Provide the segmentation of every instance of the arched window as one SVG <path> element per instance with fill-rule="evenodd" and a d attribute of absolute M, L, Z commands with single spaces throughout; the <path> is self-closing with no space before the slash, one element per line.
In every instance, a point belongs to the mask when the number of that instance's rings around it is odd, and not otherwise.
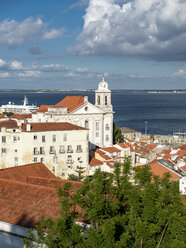
<path fill-rule="evenodd" d="M 89 123 L 87 119 L 85 122 L 85 128 L 89 128 Z"/>
<path fill-rule="evenodd" d="M 97 99 L 97 104 L 100 105 L 100 96 L 98 96 Z"/>

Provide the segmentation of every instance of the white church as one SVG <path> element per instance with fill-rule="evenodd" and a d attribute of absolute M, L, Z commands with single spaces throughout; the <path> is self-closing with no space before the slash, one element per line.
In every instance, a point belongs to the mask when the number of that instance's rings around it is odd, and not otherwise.
<path fill-rule="evenodd" d="M 107 147 L 112 146 L 113 142 L 113 108 L 111 102 L 111 91 L 108 87 L 108 83 L 104 81 L 104 77 L 100 83 L 99 82 L 98 88 L 95 92 L 95 104 L 90 103 L 87 96 L 83 97 L 81 96 L 67 96 L 61 101 L 55 105 L 41 105 L 36 112 L 32 113 L 32 122 L 69 122 L 76 125 L 89 129 L 89 149 L 95 148 L 96 146 L 103 147 Z"/>

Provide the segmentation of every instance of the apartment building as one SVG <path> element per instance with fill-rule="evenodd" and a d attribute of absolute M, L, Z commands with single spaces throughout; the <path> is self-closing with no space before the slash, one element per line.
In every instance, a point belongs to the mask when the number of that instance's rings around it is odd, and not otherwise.
<path fill-rule="evenodd" d="M 14 120 L 9 120 L 0 122 L 0 150 L 1 154 L 0 159 L 0 168 L 4 168 L 39 162 L 44 162 L 47 167 L 57 176 L 63 178 L 68 178 L 68 174 L 76 174 L 79 167 L 84 167 L 84 175 L 88 175 L 88 129 L 64 122 L 53 123 L 21 123 Z"/>

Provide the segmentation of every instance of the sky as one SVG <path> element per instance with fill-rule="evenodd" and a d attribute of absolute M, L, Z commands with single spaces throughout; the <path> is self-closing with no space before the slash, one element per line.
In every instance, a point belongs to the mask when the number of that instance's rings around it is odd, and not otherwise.
<path fill-rule="evenodd" d="M 186 89 L 186 0 L 51 0 L 0 0 L 0 89 L 96 89 L 103 76 L 111 89 L 131 89 L 135 90 L 152 89 Z"/>

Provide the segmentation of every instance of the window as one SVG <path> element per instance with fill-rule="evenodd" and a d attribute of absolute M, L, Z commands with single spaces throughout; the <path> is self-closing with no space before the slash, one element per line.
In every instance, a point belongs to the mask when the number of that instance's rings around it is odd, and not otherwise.
<path fill-rule="evenodd" d="M 34 135 L 33 139 L 36 140 L 37 140 L 37 135 Z"/>
<path fill-rule="evenodd" d="M 41 157 L 40 162 L 44 162 L 44 158 L 42 158 Z"/>
<path fill-rule="evenodd" d="M 16 142 L 18 140 L 17 136 L 13 136 L 13 142 Z"/>
<path fill-rule="evenodd" d="M 16 157 L 14 159 L 16 163 L 18 161 L 18 157 Z"/>
<path fill-rule="evenodd" d="M 85 122 L 85 128 L 89 128 L 89 123 L 87 119 Z"/>
<path fill-rule="evenodd" d="M 40 154 L 44 154 L 44 147 L 40 147 Z"/>
<path fill-rule="evenodd" d="M 97 99 L 97 104 L 100 105 L 100 96 L 98 96 Z"/>
<path fill-rule="evenodd" d="M 42 142 L 43 142 L 47 141 L 45 140 L 45 136 L 42 136 Z"/>
<path fill-rule="evenodd" d="M 70 155 L 68 155 L 67 160 L 67 164 L 71 164 L 72 162 L 72 156 Z"/>
<path fill-rule="evenodd" d="M 80 157 L 78 157 L 77 160 L 80 161 L 83 159 Z"/>
<path fill-rule="evenodd" d="M 1 152 L 4 153 L 6 153 L 6 148 L 2 148 Z"/>
<path fill-rule="evenodd" d="M 15 149 L 15 152 L 17 152 L 17 149 Z"/>
<path fill-rule="evenodd" d="M 61 145 L 60 148 L 59 153 L 65 153 L 65 149 L 64 145 Z"/>
<path fill-rule="evenodd" d="M 106 136 L 105 140 L 108 141 L 109 141 L 109 135 L 106 135 Z"/>
<path fill-rule="evenodd" d="M 6 136 L 2 136 L 2 143 L 6 143 Z"/>
<path fill-rule="evenodd" d="M 38 149 L 39 148 L 35 147 L 33 153 L 34 155 L 38 155 L 39 153 Z"/>
<path fill-rule="evenodd" d="M 55 153 L 54 148 L 54 146 L 50 146 L 50 154 L 54 154 Z"/>
<path fill-rule="evenodd" d="M 68 145 L 67 148 L 67 153 L 72 153 L 73 152 L 72 147 L 72 145 Z"/>
<path fill-rule="evenodd" d="M 82 152 L 82 150 L 81 145 L 77 145 L 77 152 Z"/>
<path fill-rule="evenodd" d="M 67 141 L 67 134 L 64 134 L 63 137 L 63 141 Z"/>
<path fill-rule="evenodd" d="M 99 137 L 99 132 L 96 132 L 96 137 Z"/>
<path fill-rule="evenodd" d="M 56 142 L 56 135 L 53 135 L 52 137 L 52 141 L 55 142 Z"/>
<path fill-rule="evenodd" d="M 96 131 L 99 131 L 99 122 L 96 122 Z"/>
<path fill-rule="evenodd" d="M 109 104 L 108 103 L 107 100 L 107 96 L 105 96 L 105 105 Z"/>
<path fill-rule="evenodd" d="M 88 107 L 86 105 L 85 110 L 86 111 L 88 111 Z"/>
<path fill-rule="evenodd" d="M 109 124 L 106 124 L 106 130 L 109 130 Z"/>
<path fill-rule="evenodd" d="M 34 157 L 33 161 L 36 163 L 37 161 L 37 157 Z"/>
<path fill-rule="evenodd" d="M 56 163 L 58 163 L 58 157 L 56 156 L 53 157 L 53 162 Z"/>

